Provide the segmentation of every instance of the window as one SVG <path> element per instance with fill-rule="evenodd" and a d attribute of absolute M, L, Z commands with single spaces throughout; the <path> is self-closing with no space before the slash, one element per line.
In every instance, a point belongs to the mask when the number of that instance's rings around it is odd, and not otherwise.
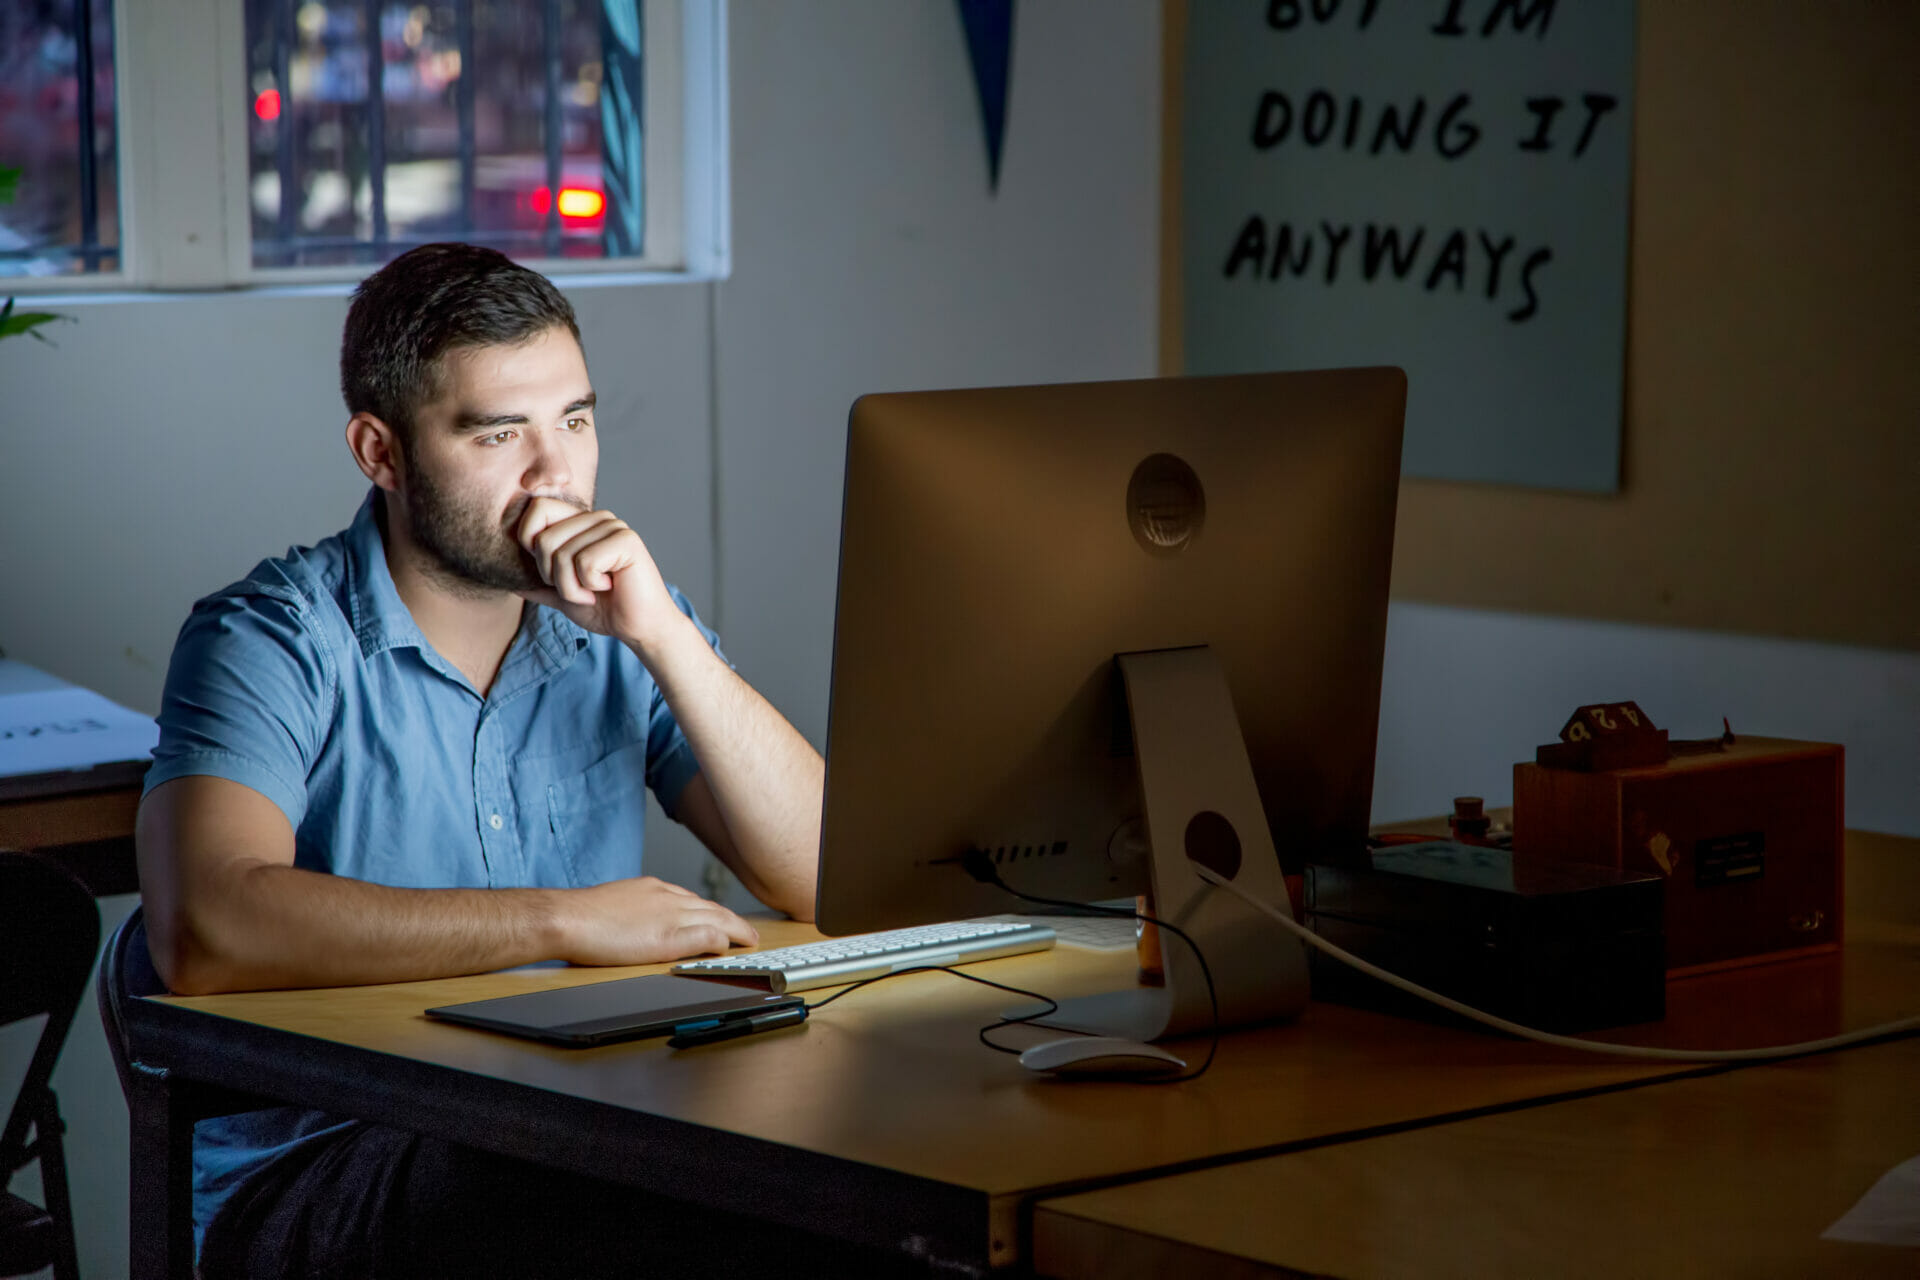
<path fill-rule="evenodd" d="M 121 0 L 89 0 L 97 86 L 104 71 L 109 103 L 95 107 L 96 190 L 112 191 L 117 147 L 119 198 L 103 202 L 123 225 L 120 247 L 89 234 L 77 212 L 59 253 L 98 278 L 67 275 L 42 286 L 204 288 L 351 280 L 417 243 L 456 238 L 496 246 L 551 273 L 725 272 L 724 0 Z M 12 7 L 55 14 L 39 26 L 71 32 L 73 0 L 32 0 Z M 71 176 L 47 182 L 44 199 L 82 207 L 77 161 Z M 34 145 L 52 148 L 60 130 L 41 122 Z M 116 135 L 112 49 L 121 50 Z M 25 226 L 24 204 L 1 212 L 11 227 Z"/>
<path fill-rule="evenodd" d="M 55 3 L 0 3 L 0 277 L 41 277 L 117 270 L 119 263 L 112 7 L 108 0 Z"/>
<path fill-rule="evenodd" d="M 378 261 L 413 243 L 459 237 L 539 259 L 634 257 L 644 252 L 644 165 L 626 162 L 644 156 L 641 13 L 638 0 L 458 0 L 412 5 L 358 0 L 247 0 L 252 263 L 261 267 Z"/>

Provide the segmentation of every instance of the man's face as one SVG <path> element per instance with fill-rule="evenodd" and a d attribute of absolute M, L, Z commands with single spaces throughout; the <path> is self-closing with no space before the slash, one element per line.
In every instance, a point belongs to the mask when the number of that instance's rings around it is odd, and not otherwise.
<path fill-rule="evenodd" d="M 528 500 L 538 496 L 558 497 L 584 509 L 592 508 L 599 452 L 594 427 L 594 396 L 580 347 L 566 328 L 552 328 L 524 344 L 464 349 L 448 354 L 442 363 L 443 394 L 416 412 L 413 433 L 404 448 L 399 490 L 412 540 L 427 556 L 431 573 L 446 586 L 468 596 L 533 589 L 545 585 L 514 535 Z"/>

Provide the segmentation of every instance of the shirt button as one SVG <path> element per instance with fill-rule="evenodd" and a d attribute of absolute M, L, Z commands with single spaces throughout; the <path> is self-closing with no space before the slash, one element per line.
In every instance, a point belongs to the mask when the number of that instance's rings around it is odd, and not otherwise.
<path fill-rule="evenodd" d="M 503 820 L 500 814 L 494 812 L 489 819 L 489 824 L 493 830 L 500 830 L 503 825 Z"/>

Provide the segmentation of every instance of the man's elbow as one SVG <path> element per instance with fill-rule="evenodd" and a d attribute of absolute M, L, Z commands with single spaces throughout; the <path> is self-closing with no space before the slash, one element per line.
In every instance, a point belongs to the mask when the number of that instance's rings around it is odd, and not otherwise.
<path fill-rule="evenodd" d="M 170 993 L 181 995 L 202 995 L 247 989 L 249 985 L 235 966 L 207 945 L 188 920 L 176 913 L 169 917 L 156 911 L 147 917 L 147 936 L 150 955 L 156 971 Z"/>
<path fill-rule="evenodd" d="M 811 881 L 803 885 L 784 885 L 777 881 L 770 882 L 757 877 L 748 867 L 735 867 L 735 874 L 745 889 L 762 905 L 802 923 L 812 923 L 815 912 L 815 889 Z"/>
<path fill-rule="evenodd" d="M 156 958 L 156 967 L 171 994 L 186 996 L 209 995 L 244 989 L 244 985 L 230 980 L 220 967 L 197 960 L 176 961 L 172 967 L 163 966 Z"/>
<path fill-rule="evenodd" d="M 149 952 L 155 970 L 169 992 L 182 995 L 208 994 L 218 988 L 208 966 L 184 939 L 182 931 L 162 925 L 156 916 L 149 916 L 147 934 Z"/>
<path fill-rule="evenodd" d="M 803 882 L 786 885 L 778 895 L 757 895 L 768 905 L 801 923 L 812 923 L 815 917 L 816 893 L 816 881 L 809 875 Z"/>

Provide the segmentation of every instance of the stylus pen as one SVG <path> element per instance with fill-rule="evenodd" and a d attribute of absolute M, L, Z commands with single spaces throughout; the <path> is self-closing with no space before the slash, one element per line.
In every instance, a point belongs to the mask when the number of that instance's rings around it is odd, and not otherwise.
<path fill-rule="evenodd" d="M 768 1012 L 723 1022 L 683 1024 L 666 1043 L 676 1049 L 708 1044 L 801 1023 L 808 1017 L 808 1009 L 803 1005 L 795 1005 Z"/>

